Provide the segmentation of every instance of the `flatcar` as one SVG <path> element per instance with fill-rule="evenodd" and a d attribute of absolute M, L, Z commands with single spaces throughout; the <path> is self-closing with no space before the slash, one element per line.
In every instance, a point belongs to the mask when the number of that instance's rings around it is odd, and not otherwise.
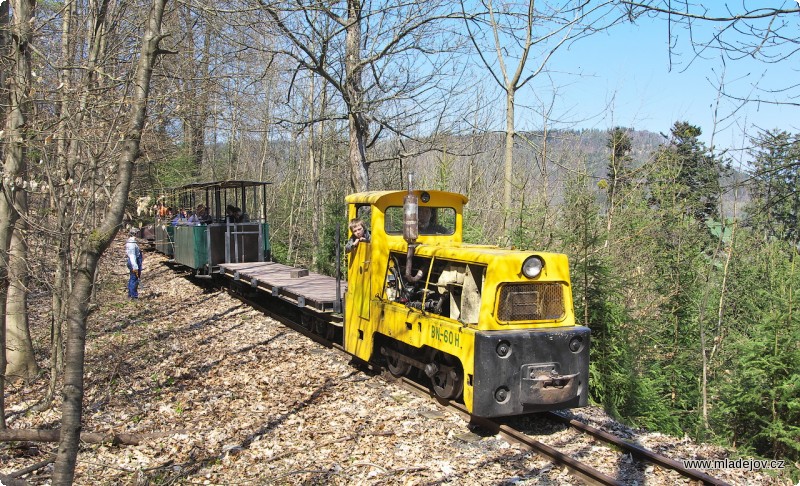
<path fill-rule="evenodd" d="M 406 191 L 359 192 L 346 197 L 347 220 L 361 220 L 370 231 L 371 238 L 346 256 L 346 282 L 267 261 L 219 262 L 217 273 L 232 285 L 285 301 L 302 310 L 303 319 L 327 324 L 308 326 L 341 339 L 342 348 L 359 360 L 386 367 L 394 376 L 413 374 L 428 380 L 433 391 L 444 400 L 461 400 L 473 416 L 497 417 L 584 406 L 587 402 L 590 330 L 575 323 L 568 262 L 564 254 L 515 250 L 494 246 L 463 243 L 463 212 L 467 197 L 446 191 Z"/>

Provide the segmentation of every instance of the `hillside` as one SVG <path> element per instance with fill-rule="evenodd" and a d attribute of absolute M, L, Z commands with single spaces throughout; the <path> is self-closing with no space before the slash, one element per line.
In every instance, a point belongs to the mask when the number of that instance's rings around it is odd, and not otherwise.
<path fill-rule="evenodd" d="M 78 459 L 76 484 L 535 484 L 581 484 L 558 467 L 497 437 L 473 434 L 460 418 L 350 363 L 347 357 L 297 334 L 221 292 L 206 290 L 164 265 L 162 256 L 146 253 L 141 301 L 128 301 L 124 295 L 125 272 L 120 239 L 104 259 L 96 310 L 92 313 L 88 336 L 84 432 L 136 434 L 142 441 L 137 445 L 84 445 Z M 638 467 L 616 460 L 613 452 L 597 450 L 590 441 L 571 438 L 563 428 L 531 422 L 540 439 L 595 463 L 609 474 L 646 481 L 650 484 L 674 484 L 679 479 L 650 466 Z M 634 431 L 612 421 L 594 407 L 575 412 L 577 417 L 678 459 L 732 457 L 732 453 L 685 439 Z M 7 400 L 10 428 L 53 427 L 60 421 L 57 410 L 26 414 L 47 384 L 46 376 L 33 384 L 11 387 Z M 14 443 L 0 447 L 0 473 L 8 474 L 41 461 L 57 450 L 53 443 Z M 741 471 L 709 471 L 735 484 L 783 484 L 764 474 Z M 35 330 L 46 329 L 45 302 L 33 302 Z M 31 484 L 48 484 L 50 465 L 23 477 Z M 46 345 L 43 335 L 35 337 L 39 347 Z"/>

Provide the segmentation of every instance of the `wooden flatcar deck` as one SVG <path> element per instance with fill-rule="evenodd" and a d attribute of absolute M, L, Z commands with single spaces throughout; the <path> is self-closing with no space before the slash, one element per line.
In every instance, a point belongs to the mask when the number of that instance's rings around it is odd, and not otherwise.
<path fill-rule="evenodd" d="M 290 302 L 300 307 L 308 307 L 320 312 L 334 312 L 336 300 L 336 278 L 309 272 L 307 276 L 293 277 L 292 273 L 302 269 L 292 267 L 272 262 L 253 262 L 251 263 L 228 263 L 219 265 L 220 272 L 234 279 L 247 282 L 252 286 L 265 290 L 273 296 Z M 345 295 L 346 281 L 341 281 L 341 297 Z"/>

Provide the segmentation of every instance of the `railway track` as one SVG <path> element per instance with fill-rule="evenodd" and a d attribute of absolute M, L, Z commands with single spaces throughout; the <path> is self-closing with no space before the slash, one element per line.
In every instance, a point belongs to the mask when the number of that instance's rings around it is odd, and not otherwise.
<path fill-rule="evenodd" d="M 440 404 L 458 413 L 467 421 L 493 434 L 498 434 L 508 441 L 519 444 L 548 458 L 558 465 L 565 467 L 574 475 L 588 484 L 611 485 L 628 485 L 629 481 L 617 479 L 546 444 L 531 437 L 514 426 L 496 420 L 473 417 L 469 415 L 462 405 L 454 402 L 443 402 L 439 400 Z M 579 432 L 589 435 L 606 446 L 616 449 L 622 454 L 629 454 L 639 460 L 673 471 L 690 480 L 701 484 L 722 486 L 730 484 L 700 471 L 684 468 L 681 463 L 576 420 L 567 418 L 551 412 L 541 414 L 551 421 L 563 424 Z M 437 399 L 426 386 L 409 379 L 404 378 L 400 381 L 403 387 L 416 393 Z"/>
<path fill-rule="evenodd" d="M 493 434 L 500 434 L 504 439 L 545 456 L 555 464 L 567 468 L 571 474 L 588 484 L 615 485 L 629 484 L 628 480 L 621 480 L 610 476 L 584 462 L 580 461 L 556 448 L 534 439 L 524 432 L 507 423 L 490 419 L 472 417 L 460 403 L 438 399 L 427 386 L 409 378 L 393 378 L 388 372 L 384 375 L 413 393 L 425 396 L 437 401 L 440 405 L 457 413 L 473 425 Z M 583 434 L 587 434 L 600 443 L 617 451 L 622 455 L 627 454 L 641 461 L 656 465 L 664 469 L 674 471 L 691 481 L 709 485 L 725 485 L 730 484 L 699 471 L 685 468 L 681 463 L 576 420 L 564 417 L 556 413 L 541 414 L 551 421 L 562 424 Z M 344 352 L 343 348 L 337 343 L 317 333 L 313 320 L 304 322 L 302 314 L 290 315 L 296 310 L 279 302 L 265 302 L 261 299 L 252 299 L 241 293 L 228 290 L 232 295 L 274 319 L 325 346 Z"/>
<path fill-rule="evenodd" d="M 629 442 L 606 432 L 573 419 L 551 412 L 545 414 L 549 419 L 563 423 L 570 427 L 592 436 L 600 441 L 615 447 L 639 459 L 664 468 L 675 471 L 687 478 L 710 485 L 729 485 L 727 483 L 697 470 L 684 468 L 682 464 L 674 460 L 656 453 L 645 448 Z"/>

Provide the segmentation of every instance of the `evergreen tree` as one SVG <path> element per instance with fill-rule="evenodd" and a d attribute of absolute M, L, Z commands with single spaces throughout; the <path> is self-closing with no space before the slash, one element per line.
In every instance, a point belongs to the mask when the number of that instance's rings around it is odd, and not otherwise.
<path fill-rule="evenodd" d="M 610 132 L 606 147 L 610 150 L 609 159 L 607 167 L 607 180 L 609 196 L 609 204 L 613 206 L 617 193 L 624 187 L 631 183 L 632 171 L 631 165 L 633 160 L 631 156 L 632 146 L 631 138 L 627 130 L 621 127 L 616 127 Z"/>
<path fill-rule="evenodd" d="M 747 452 L 777 459 L 783 459 L 790 463 L 800 461 L 800 376 L 797 372 L 800 367 L 800 316 L 796 310 L 797 288 L 800 283 L 797 255 L 793 247 L 783 242 L 773 240 L 765 246 L 760 235 L 749 233 L 746 246 L 754 250 L 743 253 L 732 275 L 732 291 L 741 297 L 728 309 L 731 334 L 725 356 L 728 365 L 720 380 L 718 406 L 714 413 L 715 428 L 731 442 Z"/>
<path fill-rule="evenodd" d="M 560 228 L 560 239 L 566 246 L 566 250 L 570 257 L 572 281 L 577 320 L 592 329 L 592 341 L 590 365 L 590 398 L 603 405 L 604 409 L 616 417 L 635 413 L 635 404 L 638 400 L 634 370 L 633 356 L 629 344 L 629 317 L 620 303 L 624 300 L 620 295 L 618 275 L 613 272 L 606 253 L 602 251 L 605 233 L 596 194 L 590 189 L 588 176 L 583 172 L 567 182 L 566 186 L 563 224 Z"/>
<path fill-rule="evenodd" d="M 700 337 L 706 308 L 710 301 L 708 291 L 713 272 L 709 269 L 713 240 L 706 223 L 717 215 L 721 193 L 719 181 L 723 168 L 698 139 L 700 129 L 685 122 L 678 122 L 672 128 L 669 143 L 659 148 L 654 155 L 647 180 L 648 198 L 653 214 L 647 235 L 639 238 L 653 242 L 650 270 L 655 277 L 650 288 L 653 305 L 643 325 L 644 342 L 649 342 L 649 352 L 640 364 L 650 389 L 662 400 L 667 400 L 670 417 L 651 417 L 661 430 L 672 433 L 697 430 L 702 415 L 700 378 L 703 373 L 703 350 Z"/>
<path fill-rule="evenodd" d="M 720 177 L 727 172 L 727 168 L 715 158 L 698 138 L 702 132 L 700 128 L 685 122 L 676 122 L 672 128 L 668 143 L 660 147 L 655 156 L 657 170 L 651 174 L 648 182 L 651 190 L 651 203 L 655 205 L 676 207 L 681 204 L 685 212 L 691 215 L 699 222 L 716 217 L 719 212 L 719 203 L 721 196 Z"/>
<path fill-rule="evenodd" d="M 791 136 L 788 132 L 775 130 L 764 132 L 752 140 L 755 148 L 751 153 L 753 157 L 753 169 L 751 173 L 753 181 L 751 192 L 752 201 L 747 211 L 750 224 L 766 236 L 772 236 L 796 243 L 800 237 L 798 233 L 798 216 L 800 212 L 800 135 Z"/>

